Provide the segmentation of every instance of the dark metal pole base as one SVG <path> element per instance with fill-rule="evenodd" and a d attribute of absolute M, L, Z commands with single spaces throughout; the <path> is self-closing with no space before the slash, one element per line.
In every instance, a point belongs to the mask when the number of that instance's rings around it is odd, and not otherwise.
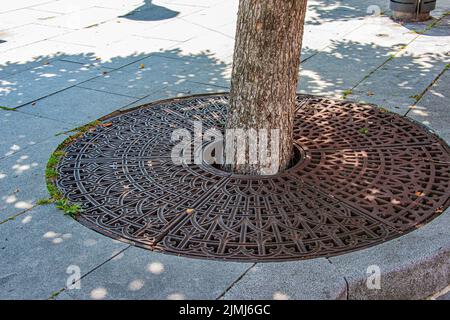
<path fill-rule="evenodd" d="M 430 13 L 431 12 L 426 12 L 417 14 L 413 12 L 409 12 L 393 11 L 392 15 L 392 19 L 395 21 L 408 22 L 417 22 L 426 21 L 430 19 L 431 18 Z"/>

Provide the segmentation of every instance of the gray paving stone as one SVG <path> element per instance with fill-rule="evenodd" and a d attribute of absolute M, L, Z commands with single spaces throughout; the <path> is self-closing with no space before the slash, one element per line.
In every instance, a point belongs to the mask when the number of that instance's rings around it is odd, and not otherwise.
<path fill-rule="evenodd" d="M 0 225 L 0 250 L 2 258 L 0 264 L 0 280 L 1 284 L 0 299 L 47 299 L 54 293 L 65 287 L 68 279 L 74 271 L 67 273 L 69 266 L 78 266 L 82 276 L 127 247 L 127 245 L 105 237 L 83 226 L 71 218 L 64 215 L 52 205 L 40 206 L 28 212 Z"/>
<path fill-rule="evenodd" d="M 53 61 L 52 63 L 21 72 L 17 74 L 0 79 L 0 105 L 11 107 L 17 107 L 28 103 L 56 92 L 75 85 L 80 82 L 99 76 L 105 69 L 92 66 L 86 66 L 76 63 L 60 61 Z"/>
<path fill-rule="evenodd" d="M 417 104 L 417 105 L 408 112 L 407 116 L 431 128 L 450 145 L 450 98 L 449 94 L 450 90 L 450 72 L 447 70 L 427 92 Z"/>
<path fill-rule="evenodd" d="M 39 5 L 50 1 L 46 0 L 16 0 L 14 1 L 3 1 L 1 6 L 0 7 L 0 12 L 6 12 L 20 9 L 30 7 L 35 5 Z"/>
<path fill-rule="evenodd" d="M 0 52 L 1 52 L 43 40 L 68 32 L 67 29 L 37 24 L 30 24 L 15 28 L 14 28 L 1 31 L 0 39 L 4 41 L 0 43 Z"/>
<path fill-rule="evenodd" d="M 294 299 L 292 300 L 314 299 L 345 299 L 346 295 L 346 284 L 344 280 L 330 263 L 324 258 L 292 262 L 274 263 L 258 263 L 253 267 L 236 283 L 231 288 L 223 297 L 225 299 L 247 300 L 268 299 L 283 300 Z"/>
<path fill-rule="evenodd" d="M 145 104 L 161 100 L 192 95 L 197 94 L 203 94 L 223 92 L 227 92 L 230 90 L 228 88 L 213 86 L 208 85 L 199 83 L 193 83 L 188 81 L 182 85 L 168 86 L 159 90 L 124 107 L 120 110 L 124 110 L 136 107 Z"/>
<path fill-rule="evenodd" d="M 40 117 L 33 116 L 22 113 L 21 112 L 0 110 L 0 126 L 1 130 L 0 149 L 0 159 L 13 154 L 28 147 L 36 144 L 54 136 L 57 132 L 66 131 L 74 127 L 66 122 L 61 122 Z"/>
<path fill-rule="evenodd" d="M 90 27 L 103 22 L 113 19 L 122 14 L 122 11 L 120 10 L 108 8 L 92 7 L 87 8 L 62 15 L 58 17 L 41 21 L 40 24 L 56 27 L 60 27 L 70 29 L 80 29 Z"/>
<path fill-rule="evenodd" d="M 207 29 L 212 30 L 220 30 L 221 26 L 229 24 L 236 24 L 237 19 L 238 1 L 214 1 L 215 5 L 211 3 L 205 3 L 205 5 L 209 5 L 211 7 L 204 10 L 195 13 L 183 18 L 182 19 L 193 24 L 199 25 Z M 226 12 L 228 14 L 223 14 Z M 231 35 L 234 37 L 234 34 Z"/>
<path fill-rule="evenodd" d="M 20 111 L 29 114 L 46 117 L 72 124 L 72 128 L 82 125 L 97 119 L 114 111 L 136 100 L 134 98 L 77 87 L 73 87 L 40 100 L 34 104 L 29 104 L 20 108 Z"/>
<path fill-rule="evenodd" d="M 134 36 L 127 36 L 127 38 L 122 40 L 105 45 L 98 45 L 94 47 L 89 47 L 87 52 L 91 52 L 93 53 L 85 54 L 71 55 L 69 54 L 64 57 L 64 60 L 82 63 L 87 63 L 110 68 L 117 69 L 147 57 L 155 53 L 167 51 L 175 46 L 177 42 L 159 39 L 145 38 Z"/>
<path fill-rule="evenodd" d="M 227 288 L 233 282 L 251 266 L 251 264 L 243 263 L 212 261 L 178 257 L 149 251 L 134 247 L 130 247 L 121 255 L 105 264 L 81 280 L 82 289 L 66 291 L 69 295 L 76 299 L 214 299 L 220 296 Z"/>
<path fill-rule="evenodd" d="M 187 81 L 209 84 L 223 84 L 224 80 L 227 76 L 227 65 L 210 57 L 206 54 L 194 56 L 181 56 L 177 50 L 163 52 L 164 56 L 154 54 L 149 57 L 120 69 L 109 73 L 103 77 L 83 83 L 82 87 L 94 89 L 112 93 L 117 92 L 134 97 L 141 98 L 153 93 L 170 85 L 175 92 L 177 87 L 183 87 Z"/>
<path fill-rule="evenodd" d="M 212 59 L 231 64 L 232 62 L 232 57 L 234 49 L 234 39 L 212 31 L 206 30 L 203 34 L 199 36 L 180 43 L 173 47 L 173 49 L 180 50 L 180 54 L 184 56 L 190 56 L 203 55 L 207 54 Z"/>
<path fill-rule="evenodd" d="M 450 224 L 450 210 L 448 210 L 434 220 L 419 229 L 398 238 L 370 248 L 339 256 L 329 259 L 347 280 L 349 285 L 348 299 L 423 299 L 441 290 L 450 283 L 450 236 L 447 229 Z M 380 289 L 369 289 L 367 285 L 369 276 L 377 269 L 381 272 Z M 374 283 L 370 278 L 369 283 Z"/>
<path fill-rule="evenodd" d="M 152 38 L 158 38 L 167 40 L 178 41 L 186 41 L 207 32 L 208 31 L 204 28 L 181 19 L 175 19 L 169 23 L 160 24 L 156 26 L 152 26 L 143 30 L 145 36 Z"/>
<path fill-rule="evenodd" d="M 70 13 L 91 7 L 94 5 L 92 0 L 91 1 L 87 0 L 79 0 L 75 2 L 70 0 L 60 0 L 56 1 L 44 1 L 40 4 L 31 5 L 30 9 L 39 11 L 43 11 L 64 14 Z"/>
<path fill-rule="evenodd" d="M 341 96 L 343 91 L 352 88 L 368 74 L 389 58 L 390 48 L 385 48 L 374 45 L 363 45 L 357 42 L 346 40 L 333 42 L 325 51 L 312 57 L 300 65 L 300 76 L 298 86 L 299 92 L 313 94 L 317 94 L 335 96 Z"/>
<path fill-rule="evenodd" d="M 46 12 L 27 9 L 20 9 L 0 14 L 0 30 L 13 28 L 31 23 L 39 23 L 43 21 L 57 17 L 60 14 L 54 13 Z"/>
<path fill-rule="evenodd" d="M 46 186 L 45 175 L 45 169 L 49 156 L 56 148 L 67 136 L 58 136 L 24 149 L 11 156 L 0 159 L 0 222 L 12 216 L 32 207 L 35 205 L 37 200 L 49 197 Z"/>
<path fill-rule="evenodd" d="M 72 60 L 76 62 L 80 62 L 87 63 L 95 60 L 96 55 L 95 54 L 96 48 L 66 43 L 58 42 L 50 40 L 44 40 L 18 48 L 12 49 L 4 52 L 0 54 L 0 73 L 3 72 L 7 73 L 3 77 L 0 75 L 1 78 L 27 70 L 35 68 L 46 64 L 55 60 L 61 59 Z"/>

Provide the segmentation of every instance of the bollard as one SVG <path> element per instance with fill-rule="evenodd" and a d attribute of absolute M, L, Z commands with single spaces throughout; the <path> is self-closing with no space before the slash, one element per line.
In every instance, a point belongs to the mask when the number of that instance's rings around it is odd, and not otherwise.
<path fill-rule="evenodd" d="M 436 0 L 390 0 L 390 8 L 393 12 L 392 18 L 395 20 L 400 21 L 410 22 L 415 21 L 424 21 L 430 19 L 430 12 L 435 9 L 436 5 Z"/>

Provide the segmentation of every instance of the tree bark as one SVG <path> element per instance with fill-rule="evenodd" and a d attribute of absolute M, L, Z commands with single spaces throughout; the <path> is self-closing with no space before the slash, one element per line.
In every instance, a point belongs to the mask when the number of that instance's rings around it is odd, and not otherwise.
<path fill-rule="evenodd" d="M 279 129 L 278 166 L 273 174 L 288 167 L 292 159 L 293 143 L 292 139 L 293 129 L 293 123 L 303 29 L 307 0 L 240 0 L 239 6 L 230 97 L 230 106 L 227 118 L 226 129 L 243 129 L 255 133 L 262 129 L 268 130 Z M 256 162 L 252 161 L 252 149 L 244 155 L 245 161 L 230 163 L 224 166 L 227 170 L 242 174 L 266 174 L 265 165 L 259 157 Z M 232 147 L 235 157 L 239 147 L 239 143 Z M 230 141 L 227 136 L 226 146 L 231 146 Z M 269 135 L 269 142 L 273 143 L 273 137 Z"/>

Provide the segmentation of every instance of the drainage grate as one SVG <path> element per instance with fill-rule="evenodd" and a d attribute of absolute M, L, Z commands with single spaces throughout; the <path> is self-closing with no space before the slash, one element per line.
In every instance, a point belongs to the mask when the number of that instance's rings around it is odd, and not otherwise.
<path fill-rule="evenodd" d="M 303 159 L 299 163 L 283 173 L 263 177 L 235 175 L 221 171 L 205 163 L 176 165 L 171 161 L 171 134 L 174 128 L 193 130 L 193 121 L 202 121 L 204 129 L 223 126 L 227 103 L 227 95 L 206 95 L 170 100 L 147 105 L 107 118 L 112 126 L 100 126 L 78 138 L 65 148 L 66 154 L 59 164 L 57 186 L 69 200 L 80 203 L 84 210 L 77 218 L 81 223 L 105 235 L 152 250 L 193 257 L 243 261 L 281 261 L 336 255 L 381 243 L 415 229 L 439 215 L 450 203 L 450 153 L 446 144 L 422 127 L 402 117 L 372 106 L 309 96 L 299 95 L 296 115 L 295 144 Z"/>

